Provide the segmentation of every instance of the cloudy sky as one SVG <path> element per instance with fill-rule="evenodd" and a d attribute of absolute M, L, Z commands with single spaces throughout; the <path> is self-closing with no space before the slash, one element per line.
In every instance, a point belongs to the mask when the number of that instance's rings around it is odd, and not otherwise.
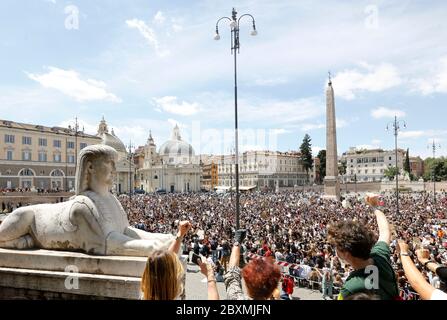
<path fill-rule="evenodd" d="M 225 153 L 230 151 L 234 122 L 233 59 L 230 53 L 230 28 L 225 20 L 219 26 L 221 41 L 213 41 L 216 19 L 230 15 L 234 5 L 240 14 L 249 13 L 255 17 L 258 36 L 250 36 L 251 19 L 241 19 L 241 49 L 238 57 L 239 116 L 243 149 L 274 149 L 284 151 L 297 149 L 305 133 L 311 134 L 315 151 L 325 147 L 325 89 L 329 69 L 332 74 L 336 100 L 339 154 L 351 147 L 379 147 L 390 149 L 394 147 L 393 135 L 384 129 L 396 115 L 408 125 L 399 135 L 399 146 L 410 149 L 412 155 L 430 156 L 427 144 L 434 139 L 442 145 L 439 154 L 447 155 L 447 3 L 443 1 L 385 1 L 245 0 L 241 1 L 213 0 L 184 1 L 130 0 L 67 1 L 59 0 L 1 0 L 0 8 L 0 118 L 51 126 L 72 124 L 77 116 L 87 132 L 94 133 L 103 115 L 119 137 L 127 144 L 129 140 L 138 145 L 144 144 L 151 129 L 158 146 L 169 138 L 173 124 L 178 123 L 185 139 L 192 143 L 198 153 Z"/>

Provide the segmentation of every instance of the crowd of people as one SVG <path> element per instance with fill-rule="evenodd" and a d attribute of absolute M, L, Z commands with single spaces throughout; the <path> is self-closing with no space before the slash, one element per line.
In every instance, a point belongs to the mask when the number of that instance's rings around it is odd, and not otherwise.
<path fill-rule="evenodd" d="M 388 279 L 381 279 L 381 283 L 389 282 L 388 288 L 377 290 L 376 295 L 367 298 L 397 299 L 418 299 L 417 285 L 406 271 L 410 270 L 402 253 L 415 252 L 411 260 L 416 262 L 415 268 L 432 288 L 445 290 L 445 268 L 440 266 L 447 264 L 447 197 L 445 193 L 439 194 L 435 202 L 430 194 L 420 193 L 401 194 L 397 211 L 394 194 L 382 195 L 376 206 L 381 210 L 372 214 L 371 205 L 361 197 L 353 196 L 338 202 L 324 199 L 320 193 L 286 191 L 278 193 L 254 192 L 241 195 L 241 228 L 247 230 L 241 249 L 241 264 L 249 263 L 248 256 L 270 257 L 272 261 L 289 263 L 292 267 L 283 269 L 281 298 L 291 298 L 290 278 L 294 278 L 297 284 L 303 281 L 320 290 L 324 297 L 334 298 L 338 292 L 340 298 L 363 298 L 350 293 L 357 285 L 353 278 L 353 272 L 368 263 L 383 267 L 385 271 L 380 273 L 389 275 Z M 232 256 L 236 223 L 235 219 L 234 194 L 192 193 L 162 195 L 154 194 L 127 196 L 122 194 L 119 198 L 132 226 L 151 232 L 175 233 L 181 221 L 189 221 L 192 229 L 185 235 L 181 251 L 185 254 L 192 252 L 201 254 L 214 268 L 216 280 L 225 280 L 237 264 Z M 389 235 L 383 238 L 383 220 L 378 212 L 382 212 L 390 228 L 384 228 Z M 399 285 L 399 289 L 392 287 L 394 282 Z"/>

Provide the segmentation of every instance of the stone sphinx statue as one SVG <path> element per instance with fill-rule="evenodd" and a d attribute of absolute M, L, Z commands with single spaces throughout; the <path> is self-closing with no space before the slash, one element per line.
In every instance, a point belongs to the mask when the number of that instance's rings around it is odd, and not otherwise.
<path fill-rule="evenodd" d="M 151 251 L 167 249 L 175 239 L 174 235 L 151 233 L 130 227 L 125 211 L 116 197 L 110 193 L 115 171 L 115 163 L 118 154 L 113 148 L 103 145 L 93 145 L 85 148 L 80 152 L 76 175 L 76 195 L 68 201 L 55 204 L 42 204 L 18 208 L 9 215 L 0 225 L 0 247 L 18 249 L 40 248 L 53 250 L 76 251 L 97 255 L 147 256 Z"/>

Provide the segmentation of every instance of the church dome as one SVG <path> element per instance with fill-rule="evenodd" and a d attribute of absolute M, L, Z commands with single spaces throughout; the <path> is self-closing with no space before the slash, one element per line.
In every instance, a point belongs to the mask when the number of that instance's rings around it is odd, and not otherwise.
<path fill-rule="evenodd" d="M 127 151 L 125 146 L 121 140 L 116 136 L 113 130 L 113 128 L 111 133 L 109 133 L 107 124 L 104 118 L 105 117 L 103 117 L 99 125 L 97 136 L 101 137 L 102 139 L 102 144 L 109 146 L 113 148 L 119 153 L 126 153 Z"/>
<path fill-rule="evenodd" d="M 194 156 L 194 150 L 192 146 L 188 143 L 182 140 L 180 135 L 178 126 L 176 125 L 172 133 L 171 139 L 162 144 L 159 150 L 160 156 L 168 156 L 179 157 L 186 156 L 190 157 Z"/>
<path fill-rule="evenodd" d="M 125 146 L 121 140 L 117 137 L 109 133 L 103 133 L 101 137 L 103 141 L 102 143 L 113 148 L 118 152 L 122 152 L 126 153 L 127 151 Z"/>

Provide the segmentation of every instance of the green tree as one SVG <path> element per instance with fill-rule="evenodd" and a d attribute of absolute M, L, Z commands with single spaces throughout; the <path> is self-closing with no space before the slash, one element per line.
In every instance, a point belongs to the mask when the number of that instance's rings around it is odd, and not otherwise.
<path fill-rule="evenodd" d="M 384 172 L 384 176 L 391 180 L 393 180 L 399 173 L 399 171 L 397 167 L 391 166 L 392 167 L 388 167 Z"/>
<path fill-rule="evenodd" d="M 339 165 L 338 167 L 339 175 L 343 175 L 342 176 L 346 174 L 347 170 L 347 161 L 348 160 L 344 159 L 342 160 L 341 160 Z"/>
<path fill-rule="evenodd" d="M 326 176 L 326 150 L 320 150 L 317 156 L 320 162 L 319 171 L 319 177 L 320 177 L 319 181 L 320 183 L 324 181 L 324 177 Z"/>
<path fill-rule="evenodd" d="M 309 170 L 312 169 L 313 165 L 313 161 L 311 145 L 311 139 L 309 135 L 305 134 L 303 141 L 300 147 L 300 159 L 306 172 L 307 176 L 307 180 L 309 183 Z"/>
<path fill-rule="evenodd" d="M 436 179 L 436 181 L 442 181 L 447 180 L 447 158 L 443 157 L 441 157 L 436 159 L 432 158 L 429 158 L 425 159 L 424 164 L 425 169 L 424 176 L 424 180 L 429 181 L 433 180 L 433 172 Z"/>
<path fill-rule="evenodd" d="M 410 160 L 409 157 L 409 149 L 407 149 L 404 165 L 404 171 L 405 171 L 409 174 L 411 174 Z"/>

